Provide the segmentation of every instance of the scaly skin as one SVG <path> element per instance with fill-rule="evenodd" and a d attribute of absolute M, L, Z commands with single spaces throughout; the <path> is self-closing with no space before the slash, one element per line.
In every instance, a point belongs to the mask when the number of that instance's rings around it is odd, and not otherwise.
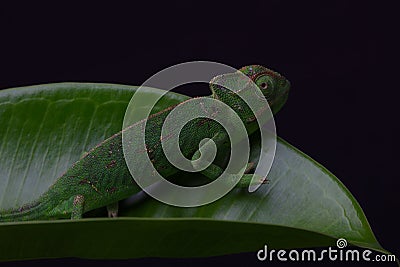
<path fill-rule="evenodd" d="M 117 201 L 127 198 L 141 190 L 131 177 L 124 158 L 122 146 L 122 132 L 119 132 L 99 144 L 78 161 L 63 175 L 36 201 L 18 208 L 0 212 L 0 221 L 14 221 L 68 218 L 76 219 L 81 218 L 83 213 L 101 207 L 107 206 L 109 211 L 109 217 L 117 216 Z M 274 113 L 278 112 L 286 101 L 290 84 L 283 76 L 264 67 L 257 65 L 242 67 L 240 71 L 254 81 L 261 90 Z M 173 107 L 171 107 L 151 116 L 147 119 L 146 132 L 146 151 L 137 150 L 133 153 L 147 153 L 152 161 L 154 166 L 163 177 L 167 177 L 179 171 L 169 163 L 163 152 L 161 144 L 167 138 L 161 138 L 161 130 L 163 122 Z M 182 153 L 188 158 L 195 158 L 198 153 L 198 143 L 205 138 L 214 138 L 218 143 L 225 142 L 227 137 L 220 125 L 209 119 L 200 118 L 192 121 L 183 128 L 179 140 Z M 235 110 L 245 125 L 249 133 L 254 132 L 258 126 L 253 114 L 245 104 L 235 95 L 215 84 L 209 84 L 212 91 L 210 98 L 219 99 Z M 214 165 L 201 173 L 212 179 L 218 178 L 221 169 Z M 123 130 L 142 132 L 143 120 Z M 231 73 L 214 77 L 213 81 L 220 79 L 230 79 Z M 245 180 L 246 173 L 237 186 L 248 185 L 249 180 Z M 136 164 L 140 167 L 140 161 Z"/>

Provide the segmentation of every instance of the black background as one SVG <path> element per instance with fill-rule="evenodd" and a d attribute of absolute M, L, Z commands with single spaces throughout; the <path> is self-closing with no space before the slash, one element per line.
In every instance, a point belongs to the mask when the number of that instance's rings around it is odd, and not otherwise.
<path fill-rule="evenodd" d="M 395 23 L 396 9 L 382 2 L 328 1 L 284 1 L 276 0 L 215 3 L 166 2 L 162 4 L 150 2 L 127 5 L 112 4 L 78 5 L 54 3 L 40 6 L 18 3 L 14 5 L 0 5 L 0 89 L 19 86 L 64 81 L 83 81 L 117 83 L 139 85 L 156 72 L 177 63 L 196 60 L 208 60 L 224 63 L 237 68 L 251 64 L 262 64 L 282 73 L 292 82 L 292 88 L 287 104 L 276 117 L 277 131 L 280 136 L 319 162 L 340 178 L 358 200 L 382 246 L 399 256 L 399 199 L 399 176 L 397 167 L 399 163 L 399 121 L 398 76 L 393 51 L 396 46 L 393 42 L 398 30 Z M 23 266 L 32 264 L 93 266 L 104 265 L 124 266 L 161 264 L 178 266 L 197 265 L 273 265 L 265 262 L 257 262 L 254 252 L 204 259 L 145 259 L 122 261 L 95 261 L 70 259 L 7 263 L 11 266 Z M 207 90 L 184 92 L 192 96 L 209 94 Z M 395 264 L 374 263 L 378 266 L 395 266 Z"/>

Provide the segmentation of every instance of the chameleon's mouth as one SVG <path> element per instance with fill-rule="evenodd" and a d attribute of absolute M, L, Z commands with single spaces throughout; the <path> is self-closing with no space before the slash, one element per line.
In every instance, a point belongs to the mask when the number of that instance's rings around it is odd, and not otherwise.
<path fill-rule="evenodd" d="M 285 91 L 277 96 L 274 97 L 273 100 L 269 100 L 268 103 L 272 112 L 275 114 L 278 112 L 285 103 L 288 97 L 289 92 L 290 91 L 286 90 Z"/>
<path fill-rule="evenodd" d="M 289 90 L 286 90 L 278 96 L 274 97 L 274 99 L 272 100 L 267 100 L 268 102 L 269 109 L 271 110 L 273 114 L 276 114 L 281 108 L 285 103 L 288 97 Z M 268 109 L 268 107 L 266 106 L 264 107 L 258 111 L 256 115 L 261 116 L 259 115 L 265 114 L 265 113 Z M 256 120 L 256 116 L 252 116 L 246 120 L 248 121 L 246 122 L 253 122 Z"/>

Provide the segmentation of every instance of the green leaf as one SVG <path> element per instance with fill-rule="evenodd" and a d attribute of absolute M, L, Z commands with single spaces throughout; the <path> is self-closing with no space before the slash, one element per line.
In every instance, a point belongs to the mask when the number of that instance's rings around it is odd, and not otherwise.
<path fill-rule="evenodd" d="M 0 145 L 0 210 L 18 206 L 31 201 L 47 190 L 50 185 L 87 151 L 106 138 L 121 130 L 123 118 L 127 105 L 137 87 L 122 85 L 79 83 L 60 83 L 11 89 L 0 91 Z M 187 99 L 184 95 L 172 94 L 166 99 L 162 99 L 153 111 L 156 112 Z M 159 95 L 161 91 L 149 88 L 147 93 Z"/>
<path fill-rule="evenodd" d="M 169 257 L 199 257 L 260 250 L 266 244 L 271 248 L 293 248 L 335 245 L 336 239 L 345 237 L 350 244 L 385 252 L 377 242 L 359 204 L 339 180 L 320 165 L 282 140 L 279 139 L 275 161 L 269 176 L 270 183 L 263 186 L 254 193 L 235 189 L 223 198 L 211 204 L 196 208 L 180 208 L 168 206 L 151 199 L 147 199 L 131 207 L 123 209 L 119 219 L 97 218 L 88 218 L 76 221 L 64 220 L 37 222 L 0 223 L 0 260 L 65 257 L 104 258 Z M 0 92 L 0 198 L 0 208 L 4 209 L 17 206 L 35 199 L 42 193 L 86 151 L 107 137 L 120 130 L 125 109 L 136 88 L 131 86 L 103 84 L 61 83 L 4 90 Z M 186 96 L 169 93 L 159 103 L 156 111 L 185 100 Z M 252 136 L 253 148 L 259 147 L 258 136 Z M 148 94 L 161 94 L 160 90 L 148 88 Z"/>

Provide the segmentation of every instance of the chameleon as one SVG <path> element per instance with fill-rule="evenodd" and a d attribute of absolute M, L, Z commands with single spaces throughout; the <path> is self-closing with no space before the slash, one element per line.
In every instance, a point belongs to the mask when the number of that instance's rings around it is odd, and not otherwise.
<path fill-rule="evenodd" d="M 144 120 L 133 124 L 103 141 L 89 151 L 76 162 L 61 176 L 35 201 L 16 208 L 0 211 L 0 222 L 8 222 L 32 220 L 66 219 L 81 219 L 84 213 L 102 207 L 107 207 L 108 217 L 118 217 L 118 201 L 125 199 L 141 191 L 131 175 L 125 161 L 122 145 L 122 132 L 129 128 L 138 130 L 143 126 Z M 273 114 L 277 113 L 287 100 L 290 83 L 285 77 L 274 71 L 260 65 L 250 65 L 237 70 L 252 80 L 258 87 L 268 102 Z M 219 124 L 212 120 L 198 118 L 188 123 L 181 131 L 179 137 L 180 148 L 185 157 L 194 159 L 199 156 L 198 143 L 205 138 L 211 138 L 218 145 L 225 143 L 228 137 Z M 170 176 L 178 171 L 168 160 L 163 153 L 160 143 L 164 141 L 161 135 L 162 122 L 176 105 L 151 115 L 146 120 L 146 151 L 138 151 L 134 153 L 147 153 L 156 170 L 164 177 Z M 217 80 L 230 78 L 231 73 L 215 76 L 210 83 L 210 87 L 212 94 L 208 97 L 219 100 L 230 106 L 239 116 L 249 134 L 259 129 L 253 113 L 245 103 L 236 95 L 222 86 L 212 83 Z M 216 179 L 223 172 L 222 168 L 213 163 L 200 173 L 211 180 Z M 245 173 L 235 187 L 243 187 L 248 186 L 253 176 L 249 172 L 253 164 L 249 163 Z M 261 184 L 266 180 L 260 180 Z"/>

